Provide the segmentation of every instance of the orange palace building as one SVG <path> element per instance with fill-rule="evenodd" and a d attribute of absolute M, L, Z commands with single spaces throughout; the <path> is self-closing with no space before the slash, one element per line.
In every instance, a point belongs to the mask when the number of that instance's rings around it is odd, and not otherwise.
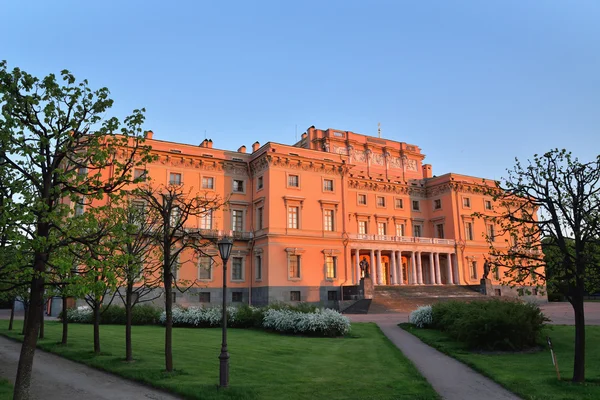
<path fill-rule="evenodd" d="M 156 183 L 181 182 L 186 191 L 212 192 L 230 200 L 228 205 L 193 222 L 205 237 L 216 238 L 231 232 L 235 240 L 227 271 L 228 301 L 261 305 L 276 301 L 303 301 L 326 304 L 342 299 L 342 287 L 359 285 L 363 273 L 359 263 L 365 260 L 374 285 L 479 285 L 488 248 L 485 235 L 494 236 L 494 226 L 472 216 L 473 212 L 494 213 L 492 198 L 481 194 L 482 179 L 450 173 L 433 177 L 431 164 L 422 164 L 425 157 L 418 146 L 334 129 L 321 130 L 310 127 L 297 144 L 287 145 L 271 142 L 261 145 L 255 142 L 249 152 L 244 145 L 235 152 L 213 148 L 211 140 L 205 140 L 198 146 L 182 144 L 154 139 L 149 131 L 147 143 L 159 159 L 146 167 L 148 173 Z M 212 264 L 210 257 L 202 257 L 196 262 L 182 262 L 176 278 L 197 283 L 185 294 L 177 293 L 176 302 L 185 305 L 220 302 L 223 269 Z M 497 295 L 511 290 L 501 286 L 499 273 L 489 275 Z M 212 254 L 219 260 L 216 248 Z"/>

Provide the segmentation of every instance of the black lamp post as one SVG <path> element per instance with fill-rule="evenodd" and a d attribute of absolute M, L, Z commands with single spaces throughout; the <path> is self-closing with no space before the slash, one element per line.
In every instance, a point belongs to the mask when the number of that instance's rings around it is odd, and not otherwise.
<path fill-rule="evenodd" d="M 227 387 L 229 383 L 229 355 L 227 347 L 227 312 L 226 308 L 227 290 L 226 275 L 227 277 L 227 262 L 230 255 L 233 244 L 232 238 L 224 237 L 218 242 L 219 253 L 223 263 L 223 284 L 222 307 L 222 343 L 221 352 L 219 357 L 220 361 L 220 380 L 219 387 Z"/>

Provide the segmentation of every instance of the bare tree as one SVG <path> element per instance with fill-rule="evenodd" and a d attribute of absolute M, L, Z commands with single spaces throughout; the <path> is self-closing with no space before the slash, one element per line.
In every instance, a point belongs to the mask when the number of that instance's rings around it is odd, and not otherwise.
<path fill-rule="evenodd" d="M 157 214 L 160 222 L 156 229 L 152 230 L 151 235 L 154 244 L 159 248 L 162 265 L 161 276 L 164 289 L 166 321 L 165 326 L 165 368 L 167 372 L 173 372 L 172 345 L 172 329 L 173 289 L 177 284 L 177 272 L 180 266 L 180 255 L 185 253 L 192 254 L 192 263 L 194 258 L 205 253 L 205 249 L 212 244 L 212 238 L 205 238 L 200 230 L 196 228 L 192 217 L 201 217 L 221 207 L 225 203 L 217 196 L 211 197 L 206 193 L 202 194 L 189 192 L 185 192 L 181 184 L 170 184 L 156 187 L 147 185 L 139 189 L 137 193 L 139 199 L 144 201 L 147 209 Z"/>
<path fill-rule="evenodd" d="M 505 278 L 510 285 L 535 285 L 543 289 L 545 285 L 563 293 L 573 307 L 575 319 L 575 350 L 573 376 L 573 382 L 583 382 L 585 378 L 585 329 L 584 296 L 586 289 L 598 288 L 598 265 L 589 259 L 600 237 L 600 156 L 592 162 L 581 162 L 565 150 L 554 149 L 542 155 L 536 155 L 524 166 L 517 160 L 515 167 L 508 171 L 508 177 L 497 184 L 497 188 L 489 192 L 494 196 L 497 215 L 491 219 L 499 229 L 500 236 L 505 235 L 506 239 L 504 246 L 488 237 L 494 269 L 502 268 L 505 272 Z M 558 253 L 551 259 L 558 260 L 550 264 L 541 249 L 543 239 L 546 252 Z"/>

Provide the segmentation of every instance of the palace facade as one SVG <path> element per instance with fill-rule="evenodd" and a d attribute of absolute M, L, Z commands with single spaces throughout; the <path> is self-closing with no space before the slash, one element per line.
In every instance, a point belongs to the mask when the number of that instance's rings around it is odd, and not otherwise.
<path fill-rule="evenodd" d="M 342 287 L 358 285 L 366 269 L 376 285 L 479 285 L 489 247 L 484 236 L 494 236 L 494 226 L 471 215 L 476 212 L 489 215 L 494 213 L 493 199 L 481 192 L 484 179 L 450 173 L 434 177 L 431 165 L 422 163 L 426 155 L 415 145 L 333 129 L 322 130 L 311 127 L 294 146 L 271 142 L 261 145 L 257 142 L 248 149 L 242 145 L 236 152 L 213 148 L 212 140 L 205 140 L 199 145 L 188 145 L 155 139 L 150 131 L 147 140 L 158 160 L 147 166 L 147 172 L 157 184 L 178 183 L 188 190 L 217 194 L 230 200 L 227 206 L 192 221 L 188 229 L 198 229 L 204 237 L 215 238 L 231 234 L 235 240 L 227 271 L 228 301 L 261 305 L 275 301 L 301 301 L 325 303 L 342 299 Z M 184 294 L 177 293 L 176 302 L 181 304 L 220 303 L 223 268 L 208 256 L 192 262 L 183 258 L 176 279 L 196 282 L 195 287 Z M 506 289 L 500 285 L 502 271 L 490 275 L 497 294 Z M 212 253 L 219 260 L 216 247 Z"/>

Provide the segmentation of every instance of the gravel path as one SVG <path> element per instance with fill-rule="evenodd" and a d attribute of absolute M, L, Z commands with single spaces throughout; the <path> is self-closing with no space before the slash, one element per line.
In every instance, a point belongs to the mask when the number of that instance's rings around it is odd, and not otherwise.
<path fill-rule="evenodd" d="M 149 400 L 174 400 L 179 398 L 145 386 L 115 376 L 37 349 L 36 351 L 33 370 L 32 399 L 49 399 L 122 400 L 132 399 Z M 0 375 L 14 382 L 20 350 L 20 343 L 0 336 Z"/>

